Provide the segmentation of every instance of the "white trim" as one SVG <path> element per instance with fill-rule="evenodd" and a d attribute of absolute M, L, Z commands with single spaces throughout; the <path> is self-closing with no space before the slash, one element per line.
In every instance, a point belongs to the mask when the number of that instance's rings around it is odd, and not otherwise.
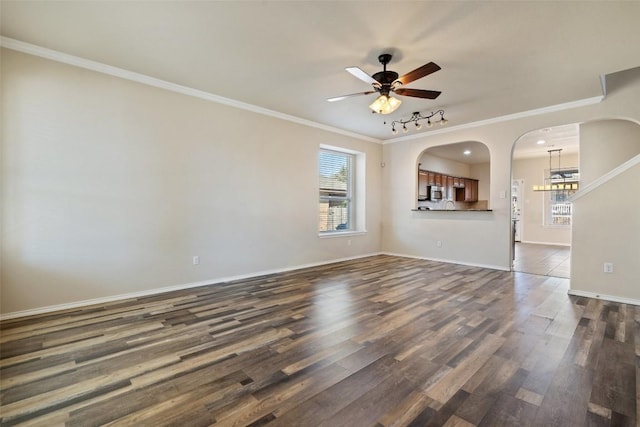
<path fill-rule="evenodd" d="M 0 46 L 13 50 L 39 57 L 109 75 L 147 85 L 225 105 L 244 110 L 284 120 L 361 140 L 381 144 L 382 140 L 337 128 L 276 111 L 224 97 L 207 92 L 173 83 L 98 62 L 78 57 L 6 37 L 0 37 Z"/>
<path fill-rule="evenodd" d="M 570 247 L 572 243 L 560 243 L 544 242 L 523 240 L 517 243 L 531 244 L 544 245 L 558 246 L 569 247 Z"/>
<path fill-rule="evenodd" d="M 600 80 L 601 88 L 603 95 L 603 97 L 606 97 L 607 93 L 606 74 L 602 74 L 601 76 L 600 74 Z"/>
<path fill-rule="evenodd" d="M 640 306 L 640 300 L 616 296 L 609 295 L 577 290 L 569 289 L 567 294 L 574 296 L 585 297 L 604 300 L 619 303 Z"/>
<path fill-rule="evenodd" d="M 347 237 L 352 236 L 365 235 L 367 232 L 367 230 L 356 230 L 352 231 L 333 231 L 319 232 L 318 237 L 322 239 L 327 238 Z"/>
<path fill-rule="evenodd" d="M 382 144 L 387 144 L 412 140 L 418 139 L 434 135 L 441 134 L 472 128 L 513 120 L 534 116 L 582 107 L 600 103 L 604 97 L 603 95 L 592 97 L 579 100 L 540 108 L 496 117 L 449 127 L 446 126 L 440 129 L 384 140 L 383 139 Z"/>
<path fill-rule="evenodd" d="M 380 254 L 384 255 L 402 257 L 445 263 L 450 264 L 455 264 L 476 267 L 484 268 L 509 272 L 511 271 L 509 267 L 500 266 L 474 263 L 470 263 L 456 260 L 438 258 L 434 258 L 421 256 L 389 252 L 384 251 Z"/>
<path fill-rule="evenodd" d="M 213 285 L 240 280 L 249 279 L 262 276 L 286 272 L 301 269 L 314 267 L 363 258 L 381 255 L 381 251 L 367 254 L 293 266 L 239 275 L 194 282 L 147 290 L 91 299 L 72 302 L 2 314 L 0 314 L 0 321 L 35 315 L 45 314 L 58 311 L 85 307 L 92 305 L 109 303 L 133 298 L 137 298 L 198 287 Z"/>
<path fill-rule="evenodd" d="M 581 187 L 577 192 L 570 196 L 569 201 L 572 202 L 582 197 L 614 178 L 636 165 L 640 164 L 640 154 L 639 154 L 601 176 L 590 183 Z"/>

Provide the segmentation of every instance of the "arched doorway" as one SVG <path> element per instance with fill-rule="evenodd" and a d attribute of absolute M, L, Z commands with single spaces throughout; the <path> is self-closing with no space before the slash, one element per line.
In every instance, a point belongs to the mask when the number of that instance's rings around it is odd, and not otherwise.
<path fill-rule="evenodd" d="M 519 138 L 514 145 L 512 152 L 512 223 L 513 257 L 512 270 L 526 273 L 569 278 L 570 272 L 572 217 L 572 205 L 569 198 L 579 187 L 579 124 L 568 124 L 530 131 Z"/>

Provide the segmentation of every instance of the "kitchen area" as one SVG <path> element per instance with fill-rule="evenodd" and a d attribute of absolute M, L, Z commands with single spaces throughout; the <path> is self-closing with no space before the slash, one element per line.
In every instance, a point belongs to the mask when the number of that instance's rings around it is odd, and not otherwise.
<path fill-rule="evenodd" d="M 429 148 L 422 153 L 417 167 L 417 198 L 416 211 L 489 211 L 489 190 L 490 164 L 488 148 L 484 144 L 477 142 L 465 142 Z"/>

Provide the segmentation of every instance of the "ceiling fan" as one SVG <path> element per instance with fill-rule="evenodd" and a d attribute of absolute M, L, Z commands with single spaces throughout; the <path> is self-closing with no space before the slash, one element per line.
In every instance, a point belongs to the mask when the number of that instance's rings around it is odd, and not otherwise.
<path fill-rule="evenodd" d="M 383 71 L 376 73 L 371 76 L 358 67 L 347 67 L 346 71 L 363 81 L 372 85 L 374 90 L 351 94 L 327 99 L 330 102 L 338 101 L 355 96 L 366 95 L 380 92 L 380 96 L 369 106 L 375 113 L 388 114 L 396 110 L 402 101 L 389 95 L 393 93 L 398 95 L 429 99 L 435 99 L 442 93 L 439 91 L 405 88 L 399 87 L 419 79 L 435 72 L 441 69 L 437 64 L 430 62 L 400 77 L 399 74 L 393 71 L 387 71 L 386 67 L 392 58 L 392 54 L 382 54 L 377 57 L 379 61 L 383 66 Z"/>

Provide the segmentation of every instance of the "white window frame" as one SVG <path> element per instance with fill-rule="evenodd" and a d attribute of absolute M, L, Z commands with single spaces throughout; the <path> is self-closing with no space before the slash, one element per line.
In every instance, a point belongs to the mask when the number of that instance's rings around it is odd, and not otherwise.
<path fill-rule="evenodd" d="M 543 227 L 548 228 L 571 228 L 572 224 L 572 204 L 570 201 L 570 197 L 576 190 L 559 190 L 557 191 L 545 191 L 543 199 Z M 574 167 L 563 168 L 545 171 L 547 178 L 554 171 L 566 171 L 579 170 Z M 579 173 L 574 173 L 575 177 L 570 180 L 564 181 L 557 181 L 563 183 L 572 183 L 579 182 Z M 556 200 L 556 197 L 561 194 L 564 194 L 564 202 Z M 547 181 L 551 184 L 555 183 L 552 179 Z"/>
<path fill-rule="evenodd" d="M 318 151 L 318 193 L 318 233 L 319 237 L 336 237 L 366 233 L 365 224 L 365 170 L 366 162 L 364 153 L 339 147 L 321 144 Z M 321 189 L 320 180 L 320 152 L 330 152 L 349 156 L 350 159 L 349 176 L 347 180 L 347 190 L 345 197 L 333 196 L 322 196 L 320 193 Z M 346 200 L 348 203 L 348 229 L 341 229 L 321 230 L 320 222 L 321 220 L 321 210 L 320 203 L 332 200 Z"/>

